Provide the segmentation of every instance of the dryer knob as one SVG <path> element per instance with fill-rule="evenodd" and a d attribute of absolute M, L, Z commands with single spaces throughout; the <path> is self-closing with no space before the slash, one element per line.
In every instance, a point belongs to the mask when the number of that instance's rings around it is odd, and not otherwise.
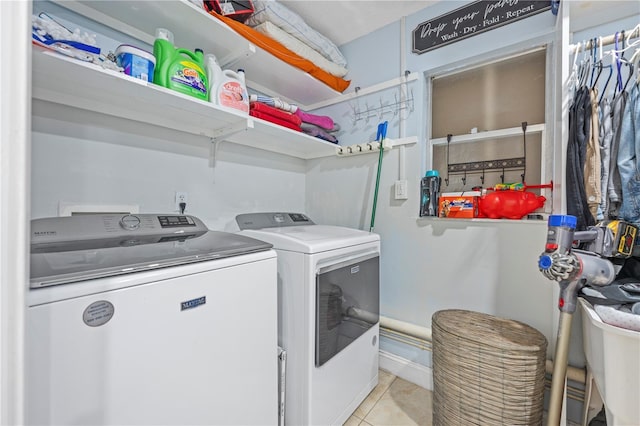
<path fill-rule="evenodd" d="M 137 216 L 131 215 L 126 215 L 121 218 L 120 223 L 121 227 L 125 229 L 126 230 L 135 230 L 139 228 L 140 226 L 140 220 Z"/>

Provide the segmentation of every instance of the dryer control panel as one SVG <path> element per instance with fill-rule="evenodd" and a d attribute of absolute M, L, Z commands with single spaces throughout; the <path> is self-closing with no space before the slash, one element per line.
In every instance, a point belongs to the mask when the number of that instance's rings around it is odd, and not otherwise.
<path fill-rule="evenodd" d="M 241 214 L 236 216 L 236 221 L 240 229 L 240 230 L 251 229 L 257 229 L 277 227 L 303 226 L 308 225 L 314 225 L 315 223 L 305 215 L 301 213 L 266 212 L 265 212 L 255 213 Z"/>

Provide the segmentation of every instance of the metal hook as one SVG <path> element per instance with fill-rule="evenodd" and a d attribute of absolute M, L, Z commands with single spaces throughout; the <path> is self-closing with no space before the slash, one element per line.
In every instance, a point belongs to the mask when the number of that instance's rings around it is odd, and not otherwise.
<path fill-rule="evenodd" d="M 463 186 L 466 186 L 467 174 L 466 169 L 464 172 L 464 177 L 463 175 L 462 180 Z"/>
<path fill-rule="evenodd" d="M 524 160 L 523 169 L 523 173 L 521 174 L 522 182 L 523 183 L 525 182 L 526 168 L 526 133 L 528 124 L 525 120 L 525 122 L 522 122 L 523 138 L 523 156 Z"/>
<path fill-rule="evenodd" d="M 483 167 L 481 178 L 480 176 L 481 184 L 485 185 L 484 184 L 485 178 L 485 170 Z"/>
<path fill-rule="evenodd" d="M 504 184 L 505 173 L 505 169 L 503 167 L 502 169 L 502 174 L 500 175 L 501 183 Z"/>
<path fill-rule="evenodd" d="M 447 175 L 445 179 L 445 183 L 447 187 L 449 184 L 449 153 L 450 143 L 452 138 L 452 134 L 447 134 L 447 148 L 446 152 L 447 170 Z"/>

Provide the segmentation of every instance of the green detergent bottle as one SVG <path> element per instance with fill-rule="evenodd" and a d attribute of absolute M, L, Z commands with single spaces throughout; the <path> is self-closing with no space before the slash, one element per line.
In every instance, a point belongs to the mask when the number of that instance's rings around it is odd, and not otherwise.
<path fill-rule="evenodd" d="M 160 28 L 156 30 L 156 38 L 153 51 L 156 61 L 156 67 L 154 73 L 154 83 L 159 85 L 206 101 L 208 100 L 209 88 L 204 63 L 204 55 L 202 49 L 196 49 L 195 52 L 185 49 L 175 48 L 173 44 L 173 34 L 168 30 Z"/>

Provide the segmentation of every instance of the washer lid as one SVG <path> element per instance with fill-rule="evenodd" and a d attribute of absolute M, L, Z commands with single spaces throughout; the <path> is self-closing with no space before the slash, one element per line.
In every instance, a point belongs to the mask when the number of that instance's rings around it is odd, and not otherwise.
<path fill-rule="evenodd" d="M 32 231 L 30 287 L 35 288 L 143 271 L 233 256 L 270 249 L 271 244 L 241 235 L 225 232 L 209 231 L 201 221 L 191 216 L 146 215 L 98 215 L 37 219 L 32 221 Z"/>
<path fill-rule="evenodd" d="M 240 232 L 242 234 L 271 243 L 275 249 L 285 250 L 311 254 L 362 244 L 374 242 L 379 242 L 379 235 L 364 231 L 344 227 L 321 225 L 310 225 L 308 226 L 300 226 L 254 229 L 248 229 Z"/>

